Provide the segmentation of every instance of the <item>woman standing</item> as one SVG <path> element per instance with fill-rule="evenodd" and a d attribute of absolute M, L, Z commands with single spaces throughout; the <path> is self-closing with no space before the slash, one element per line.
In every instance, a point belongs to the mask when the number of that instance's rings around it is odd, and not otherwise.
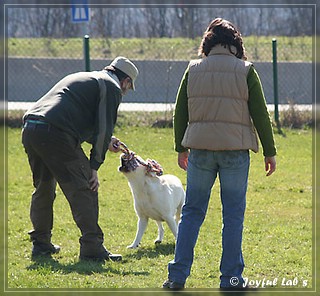
<path fill-rule="evenodd" d="M 276 170 L 276 150 L 274 142 L 272 127 L 266 105 L 264 94 L 258 74 L 251 63 L 246 61 L 245 51 L 241 35 L 238 29 L 230 22 L 221 18 L 217 18 L 212 21 L 204 33 L 199 49 L 200 59 L 191 61 L 183 77 L 178 91 L 174 119 L 175 149 L 178 153 L 178 163 L 181 168 L 187 171 L 187 185 L 186 198 L 179 226 L 174 259 L 168 265 L 168 280 L 164 282 L 163 288 L 182 289 L 190 272 L 194 254 L 194 249 L 200 228 L 205 218 L 211 191 L 217 176 L 219 176 L 223 223 L 222 240 L 222 254 L 220 266 L 220 288 L 235 289 L 243 288 L 243 278 L 244 262 L 242 254 L 242 237 L 250 159 L 249 150 L 258 152 L 258 143 L 257 132 L 263 148 L 265 167 L 268 177 Z"/>

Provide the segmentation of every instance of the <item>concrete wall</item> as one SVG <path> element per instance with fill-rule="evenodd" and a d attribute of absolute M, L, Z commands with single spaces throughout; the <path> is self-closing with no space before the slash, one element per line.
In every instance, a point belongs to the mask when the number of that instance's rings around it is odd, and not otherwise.
<path fill-rule="evenodd" d="M 36 101 L 54 85 L 61 78 L 70 73 L 84 70 L 84 64 L 83 60 L 71 59 L 43 59 L 33 58 L 27 59 L 13 58 L 9 58 L 7 66 L 7 82 L 6 99 L 9 101 L 25 101 L 29 102 Z M 160 103 L 174 103 L 180 80 L 188 64 L 188 61 L 134 61 L 140 72 L 140 74 L 136 82 L 136 92 L 130 92 L 124 98 L 123 102 Z M 288 98 L 297 104 L 312 104 L 312 85 L 313 77 L 312 63 L 278 63 L 278 75 L 279 103 L 288 103 Z M 266 98 L 268 103 L 273 103 L 273 72 L 272 63 L 254 63 L 255 67 L 259 73 L 263 86 Z M 91 60 L 91 70 L 99 70 L 111 62 L 107 60 Z"/>

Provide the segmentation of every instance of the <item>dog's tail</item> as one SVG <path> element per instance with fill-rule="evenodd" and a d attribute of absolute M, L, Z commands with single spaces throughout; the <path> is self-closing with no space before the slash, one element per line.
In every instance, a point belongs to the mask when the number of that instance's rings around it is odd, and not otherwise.
<path fill-rule="evenodd" d="M 184 198 L 182 199 L 181 200 L 177 208 L 177 210 L 175 216 L 175 220 L 177 224 L 177 226 L 181 218 L 182 211 L 182 207 L 184 203 Z"/>

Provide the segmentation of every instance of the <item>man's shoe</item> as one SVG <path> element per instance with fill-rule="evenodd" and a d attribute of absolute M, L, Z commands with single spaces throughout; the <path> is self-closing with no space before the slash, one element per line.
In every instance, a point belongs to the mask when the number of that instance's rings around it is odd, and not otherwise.
<path fill-rule="evenodd" d="M 32 253 L 32 257 L 43 256 L 49 256 L 53 254 L 56 254 L 60 252 L 60 246 L 51 244 L 52 243 L 38 243 L 38 242 L 33 244 Z"/>
<path fill-rule="evenodd" d="M 163 283 L 162 288 L 170 288 L 171 281 L 169 279 L 167 280 Z"/>
<path fill-rule="evenodd" d="M 91 256 L 80 255 L 79 258 L 82 262 L 82 260 L 87 261 L 102 262 L 111 260 L 112 261 L 122 261 L 122 255 L 120 254 L 113 254 L 107 250 L 102 253 L 98 255 L 94 256 L 90 255 Z"/>
<path fill-rule="evenodd" d="M 175 282 L 168 279 L 169 280 L 166 280 L 163 284 L 162 288 L 166 289 L 179 290 L 185 289 L 184 288 L 184 284 Z"/>

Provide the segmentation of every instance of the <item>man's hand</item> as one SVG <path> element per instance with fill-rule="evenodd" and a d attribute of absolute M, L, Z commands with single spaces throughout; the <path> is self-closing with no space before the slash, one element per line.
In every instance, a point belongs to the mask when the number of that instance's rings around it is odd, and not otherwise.
<path fill-rule="evenodd" d="M 99 185 L 98 175 L 97 171 L 92 169 L 92 176 L 90 180 L 89 181 L 91 190 L 97 192 L 100 184 Z"/>
<path fill-rule="evenodd" d="M 188 166 L 188 161 L 189 151 L 185 151 L 187 152 L 180 152 L 178 155 L 178 163 L 179 167 L 186 171 Z"/>
<path fill-rule="evenodd" d="M 267 172 L 266 176 L 270 176 L 276 169 L 276 160 L 274 156 L 270 157 L 265 157 L 265 171 Z"/>
<path fill-rule="evenodd" d="M 112 137 L 110 143 L 108 147 L 108 150 L 113 152 L 116 153 L 120 151 L 120 140 L 117 138 L 113 136 Z"/>

